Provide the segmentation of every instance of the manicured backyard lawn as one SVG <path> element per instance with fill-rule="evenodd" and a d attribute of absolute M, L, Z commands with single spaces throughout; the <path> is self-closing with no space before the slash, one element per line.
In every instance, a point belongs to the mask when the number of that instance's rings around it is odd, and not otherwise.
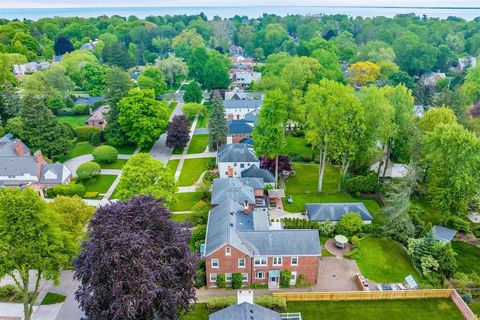
<path fill-rule="evenodd" d="M 412 274 L 416 280 L 420 282 L 420 276 L 414 267 L 410 257 L 400 244 L 390 239 L 371 237 L 367 237 L 360 242 L 360 247 L 361 253 L 359 259 L 356 260 L 360 270 L 366 278 L 376 282 L 403 282 L 405 277 Z"/>
<path fill-rule="evenodd" d="M 129 155 L 133 154 L 137 147 L 133 145 L 124 145 L 122 146 L 114 146 L 117 150 L 119 154 L 129 154 Z"/>
<path fill-rule="evenodd" d="M 318 158 L 317 152 L 315 148 L 312 152 L 312 150 L 311 146 L 307 145 L 307 143 L 304 137 L 295 137 L 291 135 L 287 135 L 286 139 L 287 143 L 287 147 L 286 149 L 288 152 L 295 153 L 302 155 L 305 159 L 309 159 L 312 160 L 312 155 L 313 155 Z"/>
<path fill-rule="evenodd" d="M 196 129 L 200 129 L 207 128 L 208 119 L 208 115 L 204 115 L 206 116 L 200 116 L 197 122 Z"/>
<path fill-rule="evenodd" d="M 467 273 L 467 274 L 475 272 L 480 275 L 480 248 L 476 247 L 471 244 L 459 241 L 452 241 L 451 243 L 453 250 L 457 253 L 456 257 L 457 265 L 457 272 Z"/>
<path fill-rule="evenodd" d="M 423 221 L 427 223 L 431 223 L 433 225 L 439 225 L 442 219 L 442 213 L 436 209 L 431 206 L 428 202 L 428 200 L 423 198 L 419 199 L 417 198 L 412 201 L 412 204 L 424 210 L 424 214 L 419 215 L 419 218 L 423 220 Z"/>
<path fill-rule="evenodd" d="M 83 183 L 87 192 L 93 192 L 106 193 L 116 178 L 118 176 L 114 175 L 100 175 L 95 178 L 95 180 L 91 182 L 87 182 Z"/>
<path fill-rule="evenodd" d="M 78 142 L 66 156 L 61 159 L 61 163 L 71 159 L 82 155 L 91 154 L 95 147 L 91 145 L 87 142 Z"/>
<path fill-rule="evenodd" d="M 183 153 L 184 149 L 184 147 L 177 147 L 179 148 L 174 148 L 172 152 L 172 154 L 176 154 L 178 155 Z"/>
<path fill-rule="evenodd" d="M 60 303 L 65 301 L 66 297 L 66 296 L 50 292 L 48 292 L 44 298 L 41 303 L 41 305 L 48 305 Z"/>
<path fill-rule="evenodd" d="M 57 121 L 61 123 L 67 123 L 71 125 L 73 127 L 85 126 L 85 121 L 90 117 L 87 115 L 76 115 L 74 116 L 56 116 Z"/>
<path fill-rule="evenodd" d="M 191 216 L 191 214 L 172 214 L 171 216 L 171 220 L 179 222 L 183 222 L 188 221 Z"/>
<path fill-rule="evenodd" d="M 175 173 L 177 168 L 180 161 L 179 159 L 175 160 L 170 160 L 168 161 L 166 166 L 169 168 L 173 176 Z"/>
<path fill-rule="evenodd" d="M 183 166 L 178 182 L 177 181 L 178 186 L 190 186 L 194 184 L 199 178 L 202 173 L 207 170 L 207 165 L 212 158 L 198 158 L 196 159 L 186 159 Z"/>
<path fill-rule="evenodd" d="M 178 211 L 191 211 L 192 207 L 201 199 L 201 193 L 193 192 L 190 192 L 186 193 L 177 193 L 176 196 L 177 200 L 176 204 L 171 207 L 171 211 L 173 212 Z"/>
<path fill-rule="evenodd" d="M 386 300 L 364 301 L 292 302 L 287 302 L 287 310 L 281 310 L 278 312 L 300 312 L 303 320 L 316 320 L 320 319 L 337 320 L 418 320 L 423 319 L 450 320 L 463 319 L 461 315 L 453 303 L 448 299 L 421 299 L 415 300 Z M 189 314 L 180 316 L 180 320 L 207 320 L 210 312 L 204 303 L 197 303 Z"/>
<path fill-rule="evenodd" d="M 176 101 L 174 101 L 170 103 L 167 107 L 167 108 L 169 115 L 169 117 L 177 105 L 179 103 Z M 175 92 L 174 90 L 173 92 Z"/>
<path fill-rule="evenodd" d="M 190 143 L 189 148 L 187 152 L 187 154 L 203 153 L 206 149 L 207 148 L 208 140 L 209 135 L 205 134 L 201 134 L 199 135 L 193 135 L 193 137 Z"/>
<path fill-rule="evenodd" d="M 104 169 L 122 169 L 122 168 L 126 163 L 129 160 L 125 159 L 118 159 L 114 161 L 114 162 L 106 164 L 107 163 L 100 163 L 101 168 Z"/>

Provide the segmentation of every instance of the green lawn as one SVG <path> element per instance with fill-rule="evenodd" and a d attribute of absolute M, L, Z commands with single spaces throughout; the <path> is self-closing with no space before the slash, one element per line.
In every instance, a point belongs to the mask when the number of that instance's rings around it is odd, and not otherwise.
<path fill-rule="evenodd" d="M 469 304 L 470 309 L 477 315 L 480 315 L 480 299 L 475 301 L 470 305 Z"/>
<path fill-rule="evenodd" d="M 109 164 L 104 163 L 100 163 L 101 168 L 104 169 L 122 169 L 128 160 L 126 159 L 118 159 L 111 163 L 107 163 Z"/>
<path fill-rule="evenodd" d="M 191 214 L 172 214 L 171 216 L 171 220 L 179 222 L 183 222 L 188 221 L 191 216 Z"/>
<path fill-rule="evenodd" d="M 93 192 L 106 193 L 116 178 L 118 176 L 114 175 L 100 175 L 96 177 L 94 181 L 88 181 L 83 183 L 87 192 Z"/>
<path fill-rule="evenodd" d="M 190 143 L 187 153 L 188 154 L 203 153 L 206 149 L 207 148 L 209 135 L 207 134 L 202 134 L 200 135 L 193 135 L 193 137 Z"/>
<path fill-rule="evenodd" d="M 87 142 L 78 142 L 66 156 L 61 159 L 61 163 L 71 159 L 82 155 L 91 154 L 95 147 L 91 145 Z"/>
<path fill-rule="evenodd" d="M 403 282 L 405 277 L 412 274 L 416 280 L 420 281 L 420 276 L 414 267 L 410 257 L 400 244 L 390 239 L 371 237 L 367 237 L 361 241 L 360 246 L 361 253 L 360 258 L 356 260 L 360 270 L 365 277 L 376 282 Z"/>
<path fill-rule="evenodd" d="M 288 152 L 295 153 L 302 155 L 304 159 L 313 160 L 313 156 L 314 157 L 318 159 L 318 153 L 316 149 L 312 150 L 311 146 L 307 144 L 307 143 L 304 137 L 295 137 L 291 135 L 287 135 L 286 139 L 287 143 L 287 147 L 286 149 Z"/>
<path fill-rule="evenodd" d="M 85 121 L 90 117 L 87 115 L 76 115 L 74 116 L 56 116 L 57 121 L 63 123 L 67 123 L 71 125 L 73 127 L 85 126 Z"/>
<path fill-rule="evenodd" d="M 200 129 L 207 128 L 208 120 L 208 115 L 204 115 L 206 116 L 200 116 L 197 122 L 196 129 Z"/>
<path fill-rule="evenodd" d="M 201 193 L 194 192 L 191 192 L 187 193 L 178 193 L 176 194 L 177 200 L 176 204 L 171 207 L 171 211 L 173 212 L 178 211 L 191 211 L 192 207 L 201 199 Z"/>
<path fill-rule="evenodd" d="M 167 108 L 169 116 L 170 116 L 177 105 L 178 103 L 178 101 L 174 101 L 170 103 Z M 175 92 L 174 90 L 173 92 Z"/>
<path fill-rule="evenodd" d="M 118 186 L 117 186 L 114 191 L 110 197 L 110 200 L 114 199 L 118 199 L 118 193 L 117 195 L 118 191 Z"/>
<path fill-rule="evenodd" d="M 429 204 L 427 199 L 419 199 L 417 198 L 412 201 L 412 205 L 417 206 L 422 209 L 424 210 L 425 214 L 423 215 L 419 215 L 419 218 L 423 220 L 423 221 L 427 223 L 431 223 L 432 225 L 436 225 L 441 224 L 442 216 L 441 212 L 434 208 Z"/>
<path fill-rule="evenodd" d="M 198 158 L 196 159 L 186 159 L 183 166 L 178 182 L 177 181 L 178 186 L 190 186 L 194 184 L 199 178 L 202 173 L 207 170 L 207 165 L 212 158 Z"/>
<path fill-rule="evenodd" d="M 480 248 L 476 247 L 471 244 L 459 241 L 452 241 L 451 243 L 453 250 L 457 253 L 456 257 L 457 265 L 457 272 L 461 272 L 467 274 L 475 272 L 480 275 Z"/>
<path fill-rule="evenodd" d="M 133 145 L 124 145 L 122 146 L 114 146 L 117 150 L 119 154 L 129 154 L 129 155 L 133 154 L 137 147 Z"/>
<path fill-rule="evenodd" d="M 460 313 L 451 300 L 447 299 L 421 299 L 415 300 L 385 300 L 361 301 L 290 302 L 287 303 L 287 310 L 280 310 L 280 312 L 300 312 L 303 320 L 316 320 L 320 319 L 337 320 L 382 320 L 386 319 L 393 320 L 419 320 L 423 319 L 450 320 L 463 319 Z M 208 316 L 210 312 L 207 308 L 205 303 L 197 303 L 191 312 L 185 315 L 180 316 L 180 320 L 208 320 Z"/>
<path fill-rule="evenodd" d="M 44 298 L 41 303 L 41 305 L 49 305 L 64 302 L 66 298 L 67 297 L 59 294 L 48 292 L 46 296 Z"/>
<path fill-rule="evenodd" d="M 170 160 L 168 161 L 166 166 L 169 168 L 173 176 L 175 173 L 177 168 L 180 161 L 181 160 L 177 159 L 175 160 Z"/>
<path fill-rule="evenodd" d="M 184 149 L 184 147 L 177 147 L 179 148 L 174 148 L 172 152 L 172 154 L 174 154 L 179 155 L 183 153 Z"/>

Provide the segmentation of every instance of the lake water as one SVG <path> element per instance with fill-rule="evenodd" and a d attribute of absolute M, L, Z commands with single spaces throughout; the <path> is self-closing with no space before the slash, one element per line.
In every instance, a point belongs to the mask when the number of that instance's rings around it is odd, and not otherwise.
<path fill-rule="evenodd" d="M 95 17 L 103 15 L 111 16 L 113 15 L 128 16 L 133 15 L 142 18 L 152 15 L 173 15 L 184 14 L 191 15 L 203 12 L 211 19 L 215 16 L 219 16 L 223 18 L 228 18 L 236 15 L 254 18 L 259 17 L 264 13 L 274 14 L 284 16 L 291 14 L 311 15 L 320 14 L 344 14 L 355 17 L 357 16 L 368 17 L 381 16 L 392 17 L 398 14 L 414 13 L 417 15 L 426 15 L 430 17 L 445 18 L 449 16 L 455 16 L 463 18 L 467 20 L 472 20 L 476 17 L 480 16 L 480 7 L 462 8 L 416 7 L 355 7 L 351 6 L 347 7 L 319 6 L 268 6 L 210 7 L 206 6 L 200 7 L 125 7 L 85 8 L 57 8 L 13 9 L 1 8 L 1 0 L 0 1 L 0 17 L 8 19 L 28 19 L 37 20 L 41 18 L 58 16 L 65 17 Z"/>

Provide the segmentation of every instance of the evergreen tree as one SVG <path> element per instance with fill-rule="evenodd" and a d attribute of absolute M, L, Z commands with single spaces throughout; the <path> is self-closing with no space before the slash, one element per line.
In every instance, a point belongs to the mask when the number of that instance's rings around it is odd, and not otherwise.
<path fill-rule="evenodd" d="M 0 125 L 5 125 L 8 119 L 15 117 L 17 115 L 20 103 L 19 98 L 14 87 L 10 83 L 6 82 L 0 87 Z"/>
<path fill-rule="evenodd" d="M 219 146 L 225 144 L 228 130 L 227 122 L 223 105 L 223 101 L 217 89 L 213 94 L 212 101 L 212 106 L 210 110 L 208 125 L 209 135 L 209 150 L 217 150 Z"/>
<path fill-rule="evenodd" d="M 191 83 L 187 85 L 185 90 L 184 97 L 184 102 L 187 103 L 193 102 L 197 103 L 201 103 L 202 99 L 203 99 L 202 95 L 202 91 L 200 87 L 197 82 L 193 81 Z"/>
<path fill-rule="evenodd" d="M 25 143 L 33 150 L 41 150 L 42 153 L 55 160 L 57 160 L 67 154 L 72 145 L 68 138 L 68 134 L 62 125 L 58 123 L 55 117 L 45 104 L 43 98 L 32 94 L 28 94 L 23 99 L 21 107 L 19 112 L 19 116 L 22 122 L 24 131 L 22 137 Z"/>
<path fill-rule="evenodd" d="M 55 42 L 54 45 L 54 50 L 56 55 L 62 55 L 66 53 L 74 51 L 74 47 L 71 42 L 70 40 L 63 36 L 59 36 Z"/>
<path fill-rule="evenodd" d="M 133 63 L 128 51 L 123 44 L 117 42 L 105 45 L 102 52 L 102 58 L 104 62 L 110 65 L 114 65 L 126 69 L 132 67 Z"/>

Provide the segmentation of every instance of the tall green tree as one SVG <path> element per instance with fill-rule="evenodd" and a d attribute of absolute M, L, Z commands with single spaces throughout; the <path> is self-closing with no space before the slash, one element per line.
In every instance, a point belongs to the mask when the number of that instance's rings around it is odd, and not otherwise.
<path fill-rule="evenodd" d="M 177 192 L 176 184 L 173 175 L 170 171 L 161 161 L 153 159 L 148 153 L 140 153 L 131 157 L 122 169 L 122 175 L 118 187 L 118 196 L 120 200 L 127 200 L 135 196 L 142 195 L 150 195 L 158 199 L 163 198 L 166 204 L 171 205 L 175 203 L 176 199 L 175 193 Z"/>
<path fill-rule="evenodd" d="M 230 80 L 228 70 L 229 70 L 230 62 L 216 50 L 209 51 L 209 57 L 204 70 L 204 86 L 208 89 L 223 89 L 227 88 L 230 84 Z"/>
<path fill-rule="evenodd" d="M 122 129 L 128 137 L 129 141 L 141 147 L 150 147 L 160 136 L 162 132 L 166 129 L 168 121 L 168 115 L 166 103 L 155 100 L 155 94 L 153 90 L 149 89 L 131 89 L 126 97 L 122 98 L 118 104 L 119 114 L 118 121 Z"/>
<path fill-rule="evenodd" d="M 467 210 L 467 204 L 478 191 L 480 187 L 480 141 L 476 135 L 458 124 L 440 124 L 432 132 L 428 132 L 424 137 L 422 141 L 423 164 L 427 166 L 427 175 L 429 192 L 431 199 L 432 205 L 446 214 L 464 214 Z"/>
<path fill-rule="evenodd" d="M 288 97 L 281 90 L 275 90 L 267 93 L 265 99 L 258 117 L 258 124 L 255 125 L 253 134 L 255 141 L 254 147 L 257 155 L 262 155 L 271 159 L 275 159 L 275 185 L 278 186 L 278 156 L 284 152 L 286 144 L 285 132 L 284 128 L 287 120 L 287 107 L 289 103 Z"/>
<path fill-rule="evenodd" d="M 106 44 L 102 51 L 102 58 L 104 63 L 115 66 L 125 69 L 132 67 L 133 63 L 132 58 L 131 58 L 127 49 L 123 44 L 118 42 L 115 42 L 110 44 Z"/>
<path fill-rule="evenodd" d="M 417 127 L 425 133 L 434 131 L 437 126 L 441 124 L 453 124 L 457 123 L 457 120 L 453 110 L 446 107 L 435 108 L 429 109 L 419 121 Z"/>
<path fill-rule="evenodd" d="M 165 81 L 164 75 L 162 73 L 159 68 L 153 67 L 147 67 L 137 80 L 138 86 L 142 89 L 153 89 L 156 97 L 157 97 L 164 93 L 167 89 L 167 85 Z"/>
<path fill-rule="evenodd" d="M 24 309 L 24 319 L 30 320 L 32 315 L 34 303 L 38 296 L 41 279 L 54 280 L 58 279 L 60 271 L 69 264 L 74 251 L 74 246 L 69 235 L 60 229 L 57 223 L 60 218 L 54 213 L 47 210 L 45 201 L 32 189 L 26 188 L 25 190 L 15 189 L 0 189 L 0 277 L 9 276 L 13 279 L 16 287 L 21 293 L 21 299 Z M 33 291 L 28 290 L 33 286 Z"/>
<path fill-rule="evenodd" d="M 23 132 L 20 138 L 33 150 L 41 150 L 42 153 L 55 160 L 65 156 L 71 148 L 72 144 L 65 129 L 56 119 L 52 112 L 46 106 L 43 97 L 37 95 L 29 94 L 23 98 L 19 114 L 23 127 Z"/>
<path fill-rule="evenodd" d="M 18 95 L 14 87 L 10 83 L 6 82 L 0 86 L 0 125 L 4 126 L 9 119 L 14 117 L 17 115 L 20 105 L 20 100 Z"/>
<path fill-rule="evenodd" d="M 180 59 L 171 55 L 168 59 L 157 60 L 156 65 L 162 72 L 165 76 L 166 80 L 169 84 L 171 88 L 178 78 L 187 76 L 189 71 L 187 64 Z"/>
<path fill-rule="evenodd" d="M 200 87 L 196 81 L 193 81 L 187 85 L 185 89 L 184 97 L 183 98 L 186 103 L 190 103 L 191 102 L 195 103 L 199 103 L 203 100 L 202 91 Z"/>
<path fill-rule="evenodd" d="M 209 150 L 217 150 L 219 146 L 225 144 L 228 131 L 227 121 L 225 115 L 223 104 L 223 99 L 218 91 L 214 91 L 212 99 L 212 105 L 210 111 L 208 122 L 209 138 Z"/>
<path fill-rule="evenodd" d="M 187 58 L 187 62 L 190 76 L 197 81 L 201 83 L 205 82 L 205 71 L 207 62 L 209 58 L 206 48 L 202 46 L 193 49 L 192 54 Z"/>
<path fill-rule="evenodd" d="M 462 91 L 467 98 L 467 103 L 473 104 L 479 100 L 480 100 L 480 65 L 469 69 L 465 78 L 464 84 L 462 86 Z"/>
<path fill-rule="evenodd" d="M 83 76 L 85 79 L 85 88 L 91 96 L 100 96 L 105 93 L 106 87 L 106 76 L 109 68 L 105 65 L 95 64 L 90 63 L 84 66 L 83 72 Z"/>

